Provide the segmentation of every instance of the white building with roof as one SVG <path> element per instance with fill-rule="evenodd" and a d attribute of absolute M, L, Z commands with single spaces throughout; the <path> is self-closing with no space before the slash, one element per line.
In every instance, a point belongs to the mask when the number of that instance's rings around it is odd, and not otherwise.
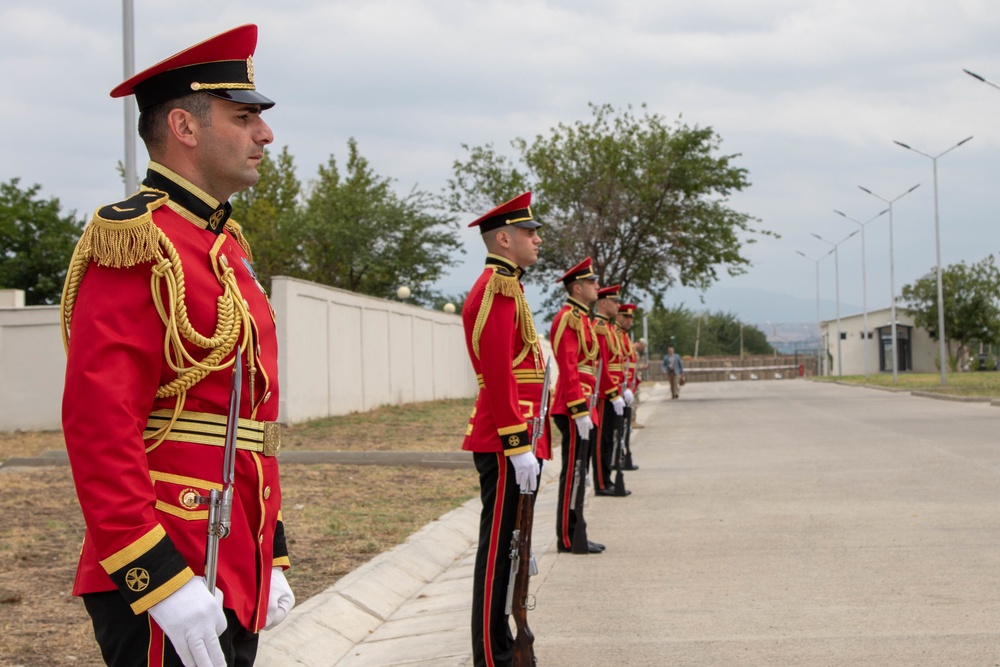
<path fill-rule="evenodd" d="M 834 319 L 821 322 L 822 346 L 827 351 L 824 373 L 828 375 L 865 375 L 866 349 L 868 357 L 868 374 L 892 373 L 892 359 L 891 308 L 868 311 L 868 340 L 864 335 L 864 317 L 862 313 L 839 318 L 840 346 L 837 340 L 838 320 Z M 916 326 L 913 317 L 898 307 L 896 313 L 898 372 L 934 373 L 940 371 L 937 364 L 938 344 L 925 330 Z"/>

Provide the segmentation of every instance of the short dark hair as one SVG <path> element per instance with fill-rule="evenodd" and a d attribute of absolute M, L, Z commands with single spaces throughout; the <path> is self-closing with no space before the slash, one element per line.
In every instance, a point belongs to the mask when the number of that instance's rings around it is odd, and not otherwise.
<path fill-rule="evenodd" d="M 180 108 L 194 115 L 202 124 L 207 126 L 210 122 L 212 102 L 209 95 L 201 92 L 197 92 L 154 105 L 141 112 L 138 121 L 138 133 L 150 153 L 162 149 L 166 134 L 166 118 L 170 111 L 176 108 Z"/>

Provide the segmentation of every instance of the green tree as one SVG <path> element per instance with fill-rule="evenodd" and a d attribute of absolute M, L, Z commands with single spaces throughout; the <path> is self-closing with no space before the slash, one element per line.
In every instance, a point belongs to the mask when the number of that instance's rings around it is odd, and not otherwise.
<path fill-rule="evenodd" d="M 650 354 L 659 356 L 665 353 L 668 345 L 673 344 L 678 354 L 693 356 L 697 347 L 698 357 L 715 356 L 738 356 L 740 352 L 740 340 L 742 335 L 744 355 L 772 354 L 774 350 L 767 341 L 765 333 L 755 326 L 742 323 L 735 314 L 720 311 L 695 313 L 682 305 L 675 308 L 669 308 L 657 303 L 652 308 L 649 319 Z"/>
<path fill-rule="evenodd" d="M 637 117 L 630 106 L 619 114 L 609 105 L 591 105 L 593 119 L 571 125 L 559 124 L 546 136 L 537 136 L 532 142 L 519 137 L 511 142 L 519 157 L 515 160 L 497 152 L 493 146 L 465 147 L 468 159 L 454 162 L 449 200 L 452 211 L 482 211 L 527 189 L 533 190 L 536 215 L 543 223 L 544 251 L 526 279 L 548 288 L 569 266 L 589 255 L 605 284 L 620 283 L 627 294 L 661 292 L 675 282 L 704 289 L 717 280 L 720 269 L 731 275 L 743 274 L 750 262 L 742 253 L 743 244 L 753 243 L 755 234 L 772 235 L 758 228 L 756 218 L 728 207 L 728 196 L 749 186 L 746 170 L 733 165 L 736 155 L 719 155 L 721 139 L 711 128 L 692 127 L 679 121 L 669 125 L 662 116 L 645 112 Z"/>
<path fill-rule="evenodd" d="M 456 218 L 439 212 L 440 206 L 434 195 L 415 189 L 402 198 L 393 191 L 391 179 L 378 176 L 359 152 L 356 141 L 352 138 L 348 143 L 348 154 L 343 177 L 332 155 L 326 165 L 319 168 L 319 179 L 313 184 L 307 200 L 302 228 L 304 236 L 302 246 L 305 278 L 332 286 L 385 298 L 392 298 L 398 286 L 404 284 L 410 287 L 414 302 L 429 304 L 435 297 L 429 286 L 441 276 L 445 269 L 455 263 L 454 253 L 462 251 L 458 240 Z"/>
<path fill-rule="evenodd" d="M 0 185 L 0 288 L 25 290 L 25 304 L 32 305 L 56 304 L 60 301 L 62 288 L 72 251 L 84 225 L 84 220 L 76 218 L 75 211 L 63 216 L 58 198 L 45 200 L 38 196 L 41 187 L 37 184 L 22 190 L 19 186 L 20 179 L 14 178 Z"/>
<path fill-rule="evenodd" d="M 261 177 L 256 185 L 235 195 L 231 200 L 233 207 L 233 218 L 240 223 L 253 251 L 254 257 L 254 269 L 262 285 L 270 291 L 271 276 L 281 275 L 301 278 L 304 274 L 301 246 L 303 240 L 300 225 L 302 214 L 301 198 L 302 186 L 295 174 L 294 160 L 285 145 L 275 161 L 266 150 L 258 170 Z"/>
<path fill-rule="evenodd" d="M 944 312 L 945 340 L 949 360 L 954 371 L 957 361 L 965 358 L 972 340 L 994 345 L 1000 341 L 1000 307 L 996 298 L 1000 290 L 1000 274 L 993 256 L 989 256 L 979 262 L 968 265 L 964 261 L 947 266 L 942 271 L 942 285 Z M 902 288 L 900 300 L 918 327 L 926 329 L 934 340 L 940 340 L 938 327 L 937 288 L 936 270 L 932 270 L 911 284 L 906 285 Z M 957 346 L 953 352 L 952 344 Z"/>

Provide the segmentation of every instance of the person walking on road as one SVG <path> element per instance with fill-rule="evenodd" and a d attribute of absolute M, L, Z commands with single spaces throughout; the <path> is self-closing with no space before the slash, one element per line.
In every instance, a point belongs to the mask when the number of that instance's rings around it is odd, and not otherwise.
<path fill-rule="evenodd" d="M 680 356 L 675 353 L 673 346 L 669 346 L 667 352 L 662 361 L 662 369 L 668 376 L 670 384 L 672 399 L 678 399 L 680 395 L 680 388 L 686 380 L 682 361 Z"/>

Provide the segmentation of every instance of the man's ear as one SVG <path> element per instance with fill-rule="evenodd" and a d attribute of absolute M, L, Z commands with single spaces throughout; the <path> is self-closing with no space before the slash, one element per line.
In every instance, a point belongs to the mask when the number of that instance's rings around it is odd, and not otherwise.
<path fill-rule="evenodd" d="M 174 108 L 168 113 L 167 118 L 168 128 L 171 135 L 178 141 L 184 145 L 190 147 L 195 147 L 198 143 L 198 138 L 201 127 L 197 118 L 192 113 L 180 108 Z"/>
<path fill-rule="evenodd" d="M 501 247 L 506 248 L 510 248 L 512 244 L 512 239 L 509 231 L 505 229 L 501 229 L 501 230 L 497 232 L 496 239 L 497 244 Z"/>

